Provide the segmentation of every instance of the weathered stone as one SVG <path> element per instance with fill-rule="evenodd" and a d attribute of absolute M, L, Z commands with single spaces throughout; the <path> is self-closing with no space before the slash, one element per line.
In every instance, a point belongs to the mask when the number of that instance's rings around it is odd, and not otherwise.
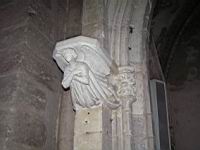
<path fill-rule="evenodd" d="M 141 141 L 137 142 L 135 142 L 134 147 L 135 149 L 140 150 L 149 150 L 148 144 L 148 140 L 147 142 L 148 139 L 142 139 Z M 134 141 L 136 141 L 141 137 L 137 137 L 137 140 Z"/>
<path fill-rule="evenodd" d="M 16 74 L 10 74 L 12 75 L 8 75 L 0 77 L 0 107 L 3 108 L 5 107 L 6 109 L 6 105 L 10 104 L 11 102 L 12 104 L 14 93 L 15 95 L 15 91 L 17 88 L 17 78 Z"/>
<path fill-rule="evenodd" d="M 3 0 L 0 2 L 0 6 L 3 7 L 4 6 L 5 7 L 7 5 L 11 4 L 13 0 Z"/>
<path fill-rule="evenodd" d="M 49 138 L 53 137 L 52 135 L 56 136 L 54 129 L 53 131 L 51 125 L 55 126 L 55 122 L 51 122 L 51 119 L 56 119 L 57 115 L 57 110 L 55 106 L 58 106 L 59 101 L 55 101 L 56 98 L 59 97 L 59 92 L 58 94 L 54 94 L 43 85 L 41 83 L 37 82 L 32 78 L 26 74 L 18 73 L 17 77 L 13 76 L 14 80 L 10 80 L 13 78 L 7 77 L 7 83 L 4 78 L 4 84 L 1 84 L 2 87 L 4 85 L 3 90 L 4 88 L 8 89 L 10 85 L 14 85 L 15 89 L 8 94 L 7 98 L 6 95 L 0 100 L 1 105 L 0 109 L 2 112 L 6 111 L 7 114 L 3 113 L 7 119 L 3 121 L 4 125 L 2 128 L 9 125 L 13 128 L 8 130 L 12 130 L 12 135 L 8 138 L 13 140 L 18 143 L 20 142 L 27 145 L 36 147 L 42 144 L 43 148 L 47 137 Z M 31 117 L 36 118 L 36 120 L 32 120 Z M 32 116 L 27 117 L 26 113 Z M 20 113 L 25 114 L 25 118 Z M 12 93 L 12 97 L 8 96 Z M 41 131 L 39 127 L 41 123 Z M 32 122 L 34 123 L 31 127 Z M 25 119 L 30 119 L 30 121 Z M 42 139 L 45 138 L 45 141 Z M 41 120 L 38 122 L 37 120 Z M 41 134 L 43 135 L 39 136 Z M 2 138 L 3 134 L 1 137 Z"/>
<path fill-rule="evenodd" d="M 68 19 L 66 21 L 70 23 L 65 23 L 66 28 L 65 35 L 67 37 L 72 37 L 78 35 L 80 35 L 82 27 L 81 24 L 82 26 L 82 2 L 83 4 L 82 0 L 70 0 L 68 10 L 69 8 L 68 12 L 69 10 Z M 77 17 L 74 17 L 75 16 Z"/>
<path fill-rule="evenodd" d="M 102 150 L 102 129 L 102 107 L 98 107 L 96 108 L 95 108 L 87 110 L 81 110 L 77 112 L 76 111 L 75 121 L 74 146 L 74 150 L 81 150 L 79 149 L 86 150 Z"/>
<path fill-rule="evenodd" d="M 10 101 L 2 103 L 2 100 L 0 109 L 1 115 L 0 115 L 2 120 L 0 126 L 0 131 L 4 132 L 0 132 L 1 138 L 0 142 L 1 146 L 7 148 L 14 143 L 20 143 L 24 145 L 35 147 L 44 147 L 44 146 L 46 139 L 46 125 L 44 125 L 44 119 L 41 115 L 41 117 L 38 116 L 38 112 L 34 110 L 31 105 L 25 101 L 20 100 L 20 97 L 25 100 L 29 100 L 29 97 L 23 97 L 21 96 L 25 96 L 19 92 L 18 92 L 12 97 L 12 101 Z"/>
<path fill-rule="evenodd" d="M 48 81 L 53 80 L 51 81 L 60 80 L 60 73 L 56 74 L 55 71 L 57 71 L 56 65 L 53 64 L 55 63 L 51 60 L 42 59 L 40 58 L 34 53 L 30 51 L 29 47 L 25 46 L 27 45 L 23 43 L 19 45 L 13 47 L 7 48 L 0 52 L 1 53 L 0 57 L 1 57 L 2 62 L 0 65 L 2 68 L 0 72 L 2 73 L 0 74 L 6 74 L 15 70 L 24 71 L 28 71 L 26 72 L 30 73 L 38 78 L 39 81 L 40 79 L 42 83 L 46 81 L 47 84 L 51 83 Z"/>
<path fill-rule="evenodd" d="M 3 31 L 10 30 L 12 28 L 16 28 L 21 24 L 25 23 L 27 21 L 28 17 L 26 13 L 25 14 L 27 3 L 27 1 L 25 0 L 21 0 L 19 4 L 16 0 L 9 1 L 9 0 L 5 3 L 4 4 L 0 4 L 0 19 L 1 25 L 0 23 L 0 28 L 1 34 Z M 7 5 L 5 8 L 5 4 Z"/>
<path fill-rule="evenodd" d="M 147 134 L 148 138 L 153 138 L 154 137 L 153 130 L 152 118 L 152 114 L 146 114 L 146 118 L 147 130 Z"/>
<path fill-rule="evenodd" d="M 1 134 L 0 141 L 0 145 L 2 145 L 4 141 L 4 139 L 7 135 L 7 131 L 6 122 L 1 121 L 0 124 L 0 136 Z M 6 120 L 6 116 L 7 112 L 4 110 L 0 110 L 0 119 L 2 120 Z"/>
<path fill-rule="evenodd" d="M 62 98 L 60 80 L 61 75 L 51 57 L 55 41 L 81 34 L 81 16 L 82 0 L 55 0 L 51 1 L 43 0 L 24 0 L 18 1 L 16 6 L 13 10 L 5 8 L 3 18 L 7 17 L 6 13 L 12 20 L 10 24 L 7 19 L 3 19 L 2 28 L 0 35 L 0 60 L 2 60 L 0 67 L 0 93 L 0 105 L 0 120 L 0 145 L 3 144 L 3 150 L 57 150 L 58 132 L 58 123 L 60 123 L 59 142 L 59 146 L 60 150 L 68 149 L 72 148 L 73 124 L 73 113 L 69 103 L 59 103 Z M 149 81 L 145 72 L 138 71 L 136 67 L 136 76 L 137 102 L 132 106 L 128 106 L 123 103 L 122 109 L 119 109 L 116 118 L 112 118 L 110 109 L 106 110 L 102 107 L 91 109 L 85 109 L 77 112 L 75 124 L 75 142 L 74 149 L 98 150 L 112 150 L 116 146 L 120 150 L 124 149 L 129 150 L 133 148 L 137 150 L 148 150 L 149 139 L 148 135 L 152 134 L 146 130 L 152 127 L 147 125 L 147 122 L 151 124 L 151 119 L 146 117 L 144 114 L 146 107 L 146 101 L 149 101 L 148 94 L 148 86 L 145 82 Z M 146 61 L 143 46 L 143 24 L 144 16 L 147 0 L 136 1 L 134 10 L 134 14 L 128 9 L 134 7 L 131 0 L 125 2 L 112 0 L 110 4 L 116 4 L 116 9 L 106 1 L 90 0 L 84 1 L 83 12 L 83 20 L 82 33 L 87 36 L 97 38 L 102 44 L 105 39 L 107 46 L 102 45 L 108 48 L 106 52 L 117 53 L 111 58 L 117 61 L 117 65 L 129 65 L 128 58 L 126 55 L 130 54 L 130 63 L 139 63 L 139 66 L 144 65 L 144 71 L 146 66 L 142 63 Z M 129 37 L 128 31 L 129 27 L 129 20 L 132 16 L 135 19 L 130 23 L 135 23 L 133 38 L 130 34 L 130 41 L 128 41 Z M 133 42 L 130 44 L 133 51 L 127 53 L 127 42 Z M 117 47 L 109 49 L 110 40 Z M 64 104 L 60 109 L 61 117 L 57 117 L 60 108 L 60 104 Z M 9 5 L 9 3 L 1 2 L 2 7 Z M 106 34 L 107 29 L 109 33 L 116 32 L 116 34 L 110 35 Z M 125 96 L 119 100 L 130 100 Z M 116 139 L 118 146 L 114 145 L 113 139 Z M 115 17 L 110 16 L 105 13 L 113 13 Z M 117 133 L 115 138 L 112 138 L 114 132 Z M 66 101 L 70 99 L 70 95 L 67 95 Z M 112 126 L 114 119 L 117 123 Z M 112 39 L 106 39 L 111 36 Z M 19 9 L 18 13 L 14 14 Z M 111 26 L 107 26 L 111 23 Z"/>
<path fill-rule="evenodd" d="M 60 110 L 61 110 L 60 116 L 59 133 L 59 137 L 58 142 L 59 150 L 72 150 L 73 148 L 74 142 L 73 137 L 74 139 L 74 117 L 75 113 L 72 108 L 72 104 L 70 90 L 66 91 L 65 91 L 63 95 L 63 99 L 62 101 Z"/>
<path fill-rule="evenodd" d="M 47 131 L 46 126 L 44 123 L 44 118 L 39 118 L 34 115 L 34 113 L 33 113 L 28 110 L 22 110 L 24 109 L 18 110 L 21 108 L 18 108 L 15 112 L 9 115 L 9 120 L 13 120 L 13 130 L 11 127 L 11 132 L 8 138 L 11 138 L 14 142 L 23 144 L 34 147 L 44 147 L 47 137 Z M 17 120 L 15 119 L 18 118 Z"/>
<path fill-rule="evenodd" d="M 57 20 L 60 19 L 63 23 L 67 15 L 66 11 L 58 7 L 58 1 L 54 1 L 54 5 L 48 1 L 37 1 L 33 0 L 27 1 L 26 0 L 20 1 L 15 0 L 11 2 L 9 1 L 5 2 L 1 1 L 0 6 L 0 57 L 1 61 L 0 68 L 0 137 L 0 149 L 5 150 L 57 150 L 57 135 L 58 129 L 57 125 L 59 105 L 62 95 L 60 83 L 61 73 L 52 59 L 52 52 L 54 44 L 58 37 L 64 38 L 65 24 L 61 24 L 59 27 L 62 32 L 57 32 Z M 62 11 L 62 18 L 57 18 L 58 11 Z"/>
<path fill-rule="evenodd" d="M 51 58 L 52 56 L 52 54 L 54 43 L 50 38 L 42 33 L 39 29 L 34 26 L 35 25 L 31 23 L 30 22 L 25 30 L 25 32 L 26 36 L 24 38 L 25 42 L 29 48 L 28 50 L 31 51 L 33 51 L 38 57 L 45 58 L 49 60 L 50 61 L 52 61 L 47 58 Z"/>
<path fill-rule="evenodd" d="M 141 137 L 145 138 L 147 136 L 146 127 L 146 119 L 144 115 L 133 115 L 132 118 L 133 126 L 132 124 L 133 132 L 134 137 Z"/>
<path fill-rule="evenodd" d="M 39 57 L 44 58 L 51 58 L 51 54 L 53 49 L 54 43 L 40 32 L 32 23 L 28 23 L 28 22 L 17 28 L 12 28 L 5 32 L 0 33 L 0 41 L 1 45 L 0 47 L 2 50 L 13 45 L 13 44 L 11 43 L 15 43 L 14 45 L 17 45 L 23 43 L 27 44 L 28 48 L 26 48 L 27 50 L 32 51 Z M 21 36 L 21 34 L 24 34 L 24 36 Z M 43 54 L 40 54 L 41 53 Z"/>
<path fill-rule="evenodd" d="M 99 19 L 98 21 L 98 12 L 96 7 L 93 8 L 84 10 L 86 11 L 85 14 L 86 14 L 82 21 L 82 23 L 84 26 L 90 24 L 98 23 Z"/>
<path fill-rule="evenodd" d="M 26 11 L 26 12 L 29 17 L 29 22 L 33 23 L 35 27 L 39 32 L 43 34 L 44 37 L 49 39 L 55 42 L 57 34 L 56 36 L 55 32 L 56 33 L 55 27 L 56 21 L 55 23 L 54 18 L 56 14 L 42 3 L 41 2 L 40 0 L 31 0 Z M 49 3 L 51 3 L 50 1 Z"/>
<path fill-rule="evenodd" d="M 0 52 L 3 48 L 4 49 L 11 46 L 16 45 L 19 43 L 25 42 L 26 40 L 25 41 L 26 33 L 25 35 L 26 28 L 24 27 L 28 24 L 24 23 L 26 24 L 20 24 L 19 26 L 17 25 L 18 26 L 13 26 L 10 28 L 8 29 L 10 30 L 5 30 L 4 32 L 0 32 Z M 22 36 L 23 35 L 25 36 Z"/>
<path fill-rule="evenodd" d="M 154 138 L 152 137 L 153 138 L 148 138 L 148 150 L 154 150 Z"/>

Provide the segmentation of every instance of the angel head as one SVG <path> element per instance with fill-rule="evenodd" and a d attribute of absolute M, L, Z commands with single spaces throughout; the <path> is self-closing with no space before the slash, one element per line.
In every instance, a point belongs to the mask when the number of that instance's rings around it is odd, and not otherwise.
<path fill-rule="evenodd" d="M 74 49 L 70 48 L 66 48 L 68 49 L 64 49 L 63 52 L 63 56 L 68 63 L 72 61 L 77 59 L 78 56 Z"/>

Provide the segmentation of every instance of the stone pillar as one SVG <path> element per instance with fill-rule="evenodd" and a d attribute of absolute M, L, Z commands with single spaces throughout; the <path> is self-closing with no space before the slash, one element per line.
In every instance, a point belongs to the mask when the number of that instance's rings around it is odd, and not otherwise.
<path fill-rule="evenodd" d="M 119 146 L 113 149 L 133 149 L 137 150 L 144 149 L 153 149 L 153 143 L 152 124 L 150 104 L 148 81 L 149 80 L 147 67 L 148 61 L 147 56 L 148 46 L 148 26 L 149 18 L 151 7 L 150 1 L 144 0 L 123 0 L 125 1 L 117 0 L 110 0 L 107 4 L 107 14 L 108 18 L 107 23 L 107 32 L 106 39 L 108 42 L 109 51 L 111 52 L 112 59 L 114 59 L 117 64 L 119 68 L 119 73 L 118 78 L 123 75 L 122 81 L 126 83 L 131 79 L 135 82 L 132 86 L 132 98 L 127 98 L 127 92 L 120 97 L 122 101 L 129 102 L 130 105 L 122 105 L 121 109 L 116 110 L 117 122 L 118 120 L 122 121 L 117 129 L 118 133 L 121 130 L 120 140 L 118 142 Z M 132 72 L 127 68 L 132 68 Z M 121 86 L 119 81 L 117 86 Z M 126 92 L 129 89 L 124 88 Z M 120 74 L 120 68 L 123 69 L 122 70 Z M 130 75 L 128 80 L 127 75 Z"/>
<path fill-rule="evenodd" d="M 82 27 L 82 36 L 76 37 L 63 41 L 57 43 L 53 56 L 57 63 L 64 73 L 62 84 L 64 88 L 71 88 L 73 104 L 76 110 L 74 137 L 74 150 L 146 150 L 154 150 L 153 143 L 152 124 L 148 82 L 147 59 L 146 52 L 149 47 L 146 47 L 148 39 L 148 16 L 150 12 L 150 8 L 151 4 L 146 0 L 111 0 L 105 1 L 93 0 L 84 0 L 83 4 Z"/>
<path fill-rule="evenodd" d="M 134 148 L 137 150 L 143 149 L 148 150 L 153 150 L 154 148 L 154 141 L 152 129 L 152 116 L 150 103 L 149 82 L 149 72 L 148 67 L 149 58 L 148 54 L 149 46 L 148 48 L 149 38 L 149 22 L 151 9 L 152 5 L 150 1 L 144 0 L 135 0 L 134 3 L 134 10 L 132 14 L 131 20 L 131 24 L 133 28 L 133 32 L 130 36 L 130 40 L 129 44 L 131 48 L 129 52 L 129 56 L 130 64 L 133 64 L 135 66 L 136 86 L 136 96 L 137 100 L 132 106 L 132 122 L 133 120 L 132 126 L 133 130 Z"/>
<path fill-rule="evenodd" d="M 111 150 L 112 148 L 112 130 L 111 124 L 112 114 L 111 110 L 106 107 L 102 105 L 95 108 L 90 108 L 85 110 L 81 110 L 76 112 L 75 122 L 74 143 L 74 150 Z M 103 12 L 104 6 L 104 1 L 102 0 L 85 0 L 83 1 L 82 22 L 82 35 L 98 39 L 98 40 L 103 48 L 105 46 L 104 39 L 104 10 Z"/>

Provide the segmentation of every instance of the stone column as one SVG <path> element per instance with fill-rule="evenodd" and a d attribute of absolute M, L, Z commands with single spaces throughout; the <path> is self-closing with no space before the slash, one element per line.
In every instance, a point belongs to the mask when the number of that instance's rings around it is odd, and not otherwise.
<path fill-rule="evenodd" d="M 119 134 L 116 134 L 116 136 L 121 138 L 117 141 L 118 146 L 112 149 L 123 149 L 127 150 L 132 149 L 138 150 L 143 149 L 153 149 L 153 142 L 152 125 L 149 94 L 147 65 L 148 61 L 147 55 L 148 47 L 148 26 L 149 18 L 151 7 L 150 1 L 144 0 L 111 0 L 107 2 L 107 30 L 106 39 L 108 42 L 108 48 L 112 57 L 118 65 L 119 70 L 119 74 L 117 75 L 117 79 L 122 78 L 121 82 L 118 82 L 116 86 L 120 88 L 120 83 L 125 86 L 121 88 L 126 91 L 131 91 L 126 93 L 118 94 L 122 102 L 122 107 L 115 111 L 115 117 L 119 125 L 115 125 Z M 126 84 L 133 80 L 132 84 Z M 132 91 L 128 89 L 129 85 Z"/>
<path fill-rule="evenodd" d="M 147 63 L 146 52 L 148 48 L 146 45 L 148 35 L 147 33 L 148 17 L 150 10 L 150 3 L 146 0 L 104 0 L 84 0 L 83 5 L 82 32 L 82 36 L 77 37 L 62 41 L 57 43 L 54 53 L 54 58 L 64 73 L 62 84 L 64 88 L 71 88 L 73 104 L 76 110 L 74 137 L 74 150 L 149 150 L 153 150 L 153 142 L 152 125 L 149 95 Z"/>
<path fill-rule="evenodd" d="M 112 113 L 110 109 L 102 105 L 95 108 L 89 108 L 86 110 L 81 110 L 76 112 L 75 123 L 75 127 L 74 146 L 74 150 L 111 150 L 112 148 L 112 129 L 111 125 Z M 105 21 L 104 14 L 104 1 L 102 0 L 85 0 L 83 1 L 82 22 L 82 35 L 98 39 L 102 47 L 105 47 L 104 36 L 105 38 L 104 31 L 104 25 Z M 104 49 L 107 54 L 107 49 Z"/>
<path fill-rule="evenodd" d="M 131 51 L 129 51 L 129 56 L 130 64 L 133 64 L 135 66 L 136 84 L 136 94 L 137 100 L 132 106 L 132 111 L 133 109 L 132 116 L 133 122 L 132 126 L 133 130 L 134 148 L 137 150 L 143 149 L 148 150 L 153 150 L 154 148 L 153 136 L 152 127 L 152 118 L 150 102 L 149 83 L 148 63 L 149 61 L 148 51 L 149 47 L 148 48 L 149 38 L 149 21 L 152 4 L 150 2 L 152 1 L 142 0 L 135 0 L 134 3 L 134 8 L 131 19 L 131 24 L 133 28 L 133 32 L 130 36 L 130 42 L 129 42 L 131 49 Z"/>

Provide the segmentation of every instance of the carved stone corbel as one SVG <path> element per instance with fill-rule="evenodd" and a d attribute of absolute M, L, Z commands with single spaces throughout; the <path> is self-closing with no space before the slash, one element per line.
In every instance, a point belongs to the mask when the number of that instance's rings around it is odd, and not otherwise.
<path fill-rule="evenodd" d="M 131 102 L 135 101 L 135 85 L 134 68 L 129 66 L 119 67 L 117 73 L 112 75 L 111 70 L 113 62 L 106 53 L 100 46 L 99 42 L 95 39 L 87 37 L 81 36 L 77 37 L 73 38 L 63 41 L 57 43 L 54 51 L 53 56 L 61 70 L 64 72 L 64 76 L 62 82 L 63 87 L 66 88 L 70 87 L 72 94 L 72 99 L 74 107 L 77 110 L 81 108 L 90 108 L 98 106 L 104 104 L 113 109 L 118 108 L 121 104 L 120 99 L 128 98 Z"/>
<path fill-rule="evenodd" d="M 82 36 L 77 37 L 73 38 L 63 41 L 57 43 L 54 51 L 53 56 L 61 70 L 64 72 L 64 76 L 62 82 L 63 87 L 66 88 L 70 87 L 71 88 L 73 104 L 75 109 L 77 110 L 81 108 L 90 108 L 104 104 L 111 108 L 117 108 L 120 104 L 118 97 L 112 85 L 110 85 L 108 81 L 108 77 L 111 71 L 110 70 L 112 62 L 106 54 L 104 50 L 100 47 L 99 42 L 95 39 L 90 38 Z"/>

